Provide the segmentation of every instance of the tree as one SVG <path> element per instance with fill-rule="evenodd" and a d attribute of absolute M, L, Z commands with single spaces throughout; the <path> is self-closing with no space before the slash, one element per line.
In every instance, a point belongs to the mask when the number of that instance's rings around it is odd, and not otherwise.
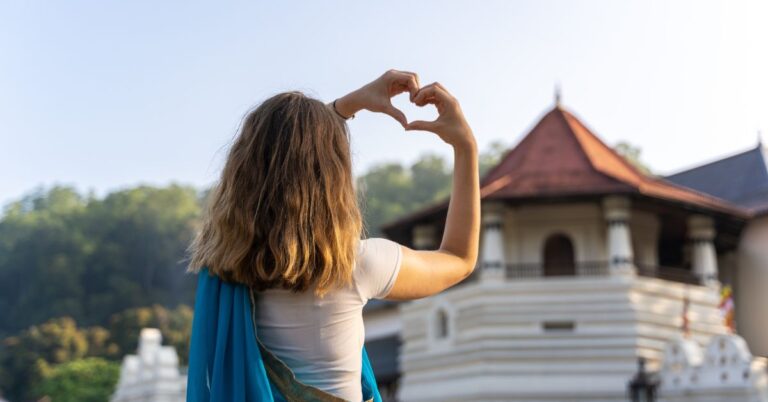
<path fill-rule="evenodd" d="M 509 149 L 502 141 L 494 141 L 489 144 L 488 150 L 487 149 L 479 155 L 479 166 L 481 178 L 493 167 L 499 163 L 504 155 Z"/>
<path fill-rule="evenodd" d="M 164 343 L 173 346 L 179 354 L 180 364 L 185 365 L 187 361 L 193 313 L 190 307 L 182 305 L 170 311 L 159 304 L 151 307 L 135 308 L 112 315 L 110 330 L 100 327 L 78 328 L 74 320 L 68 317 L 56 318 L 32 327 L 4 340 L 0 353 L 0 387 L 11 400 L 18 401 L 37 399 L 43 395 L 37 393 L 51 371 L 66 363 L 96 357 L 114 362 L 119 360 L 126 354 L 136 352 L 140 329 L 147 327 L 159 328 L 163 335 Z M 91 384 L 81 382 L 82 387 Z"/>
<path fill-rule="evenodd" d="M 450 165 L 442 158 L 438 156 L 430 154 L 424 155 L 410 167 L 412 194 L 410 209 L 414 209 L 436 201 L 441 200 L 448 196 L 450 191 L 452 173 Z"/>
<path fill-rule="evenodd" d="M 2 342 L 0 349 L 0 388 L 13 401 L 32 399 L 31 389 L 41 380 L 44 369 L 89 356 L 117 359 L 134 350 L 138 329 L 133 334 L 132 344 L 122 339 L 115 339 L 108 330 L 95 325 L 107 325 L 115 312 L 155 304 L 172 307 L 193 302 L 195 277 L 185 273 L 184 258 L 200 214 L 198 193 L 190 187 L 172 185 L 165 188 L 141 187 L 114 192 L 103 199 L 82 196 L 70 187 L 54 187 L 46 191 L 39 189 L 6 207 L 0 219 L 0 336 Z M 192 313 L 188 307 L 177 307 L 169 313 L 156 312 L 155 316 L 165 316 L 164 336 L 180 351 L 182 360 L 186 359 L 188 336 Z M 90 327 L 78 330 L 76 322 Z"/>
<path fill-rule="evenodd" d="M 373 167 L 357 180 L 357 187 L 362 199 L 362 211 L 369 235 L 375 236 L 380 234 L 380 225 L 394 217 L 402 215 L 410 210 L 410 202 L 411 178 L 403 166 L 398 163 L 388 163 Z"/>
<path fill-rule="evenodd" d="M 88 323 L 104 323 L 112 314 L 133 307 L 144 306 L 156 303 L 170 307 L 182 303 L 191 304 L 194 294 L 194 276 L 185 274 L 185 262 L 186 250 L 193 237 L 200 214 L 197 192 L 192 188 L 173 185 L 165 188 L 140 187 L 110 194 L 102 201 L 97 202 L 89 208 L 88 235 L 98 240 L 98 247 L 91 255 L 82 281 L 87 297 L 85 301 Z"/>
<path fill-rule="evenodd" d="M 120 352 L 120 356 L 136 351 L 141 329 L 148 327 L 157 328 L 162 332 L 164 344 L 174 346 L 179 356 L 180 365 L 186 365 L 187 361 L 193 314 L 193 310 L 185 305 L 181 305 L 171 311 L 160 305 L 155 305 L 150 307 L 133 308 L 113 315 L 110 321 L 110 340 Z"/>
<path fill-rule="evenodd" d="M 63 363 L 84 357 L 88 351 L 87 339 L 85 333 L 77 328 L 75 321 L 67 316 L 50 320 L 42 324 L 31 327 L 16 336 L 7 338 L 3 342 L 3 346 L 0 355 L 0 364 L 11 376 L 0 379 L 0 386 L 12 400 L 23 400 L 32 399 L 34 395 L 29 392 L 41 379 L 46 368 L 50 366 Z"/>
<path fill-rule="evenodd" d="M 0 335 L 26 327 L 53 317 L 65 315 L 80 318 L 83 313 L 81 301 L 83 294 L 79 281 L 89 252 L 93 249 L 93 242 L 83 234 L 81 222 L 86 210 L 87 201 L 71 188 L 55 187 L 47 192 L 37 191 L 8 206 L 0 222 L 0 309 L 3 313 L 0 323 Z"/>
<path fill-rule="evenodd" d="M 433 203 L 447 198 L 450 194 L 452 175 L 452 167 L 442 157 L 432 154 L 424 154 L 408 168 L 399 163 L 390 163 L 374 166 L 357 180 L 359 193 L 362 200 L 362 209 L 370 236 L 381 236 L 381 225 Z M 499 162 L 506 148 L 502 143 L 497 141 L 490 144 L 489 149 L 479 155 L 479 167 L 481 175 Z"/>
<path fill-rule="evenodd" d="M 40 382 L 34 389 L 33 393 L 41 397 L 46 396 L 56 402 L 103 402 L 108 400 L 113 391 L 119 376 L 120 367 L 117 363 L 98 358 L 86 358 L 72 361 L 55 366 L 46 370 Z"/>
<path fill-rule="evenodd" d="M 647 175 L 651 175 L 652 172 L 648 165 L 641 160 L 641 148 L 625 141 L 621 141 L 614 146 L 614 150 L 628 162 L 641 172 Z"/>
<path fill-rule="evenodd" d="M 0 219 L 0 312 L 0 337 L 53 317 L 68 316 L 85 325 L 105 324 L 111 315 L 128 308 L 157 303 L 168 306 L 192 302 L 195 282 L 193 276 L 185 274 L 185 251 L 193 235 L 200 213 L 197 191 L 189 187 L 172 185 L 166 188 L 140 187 L 112 193 L 102 200 L 80 196 L 73 188 L 54 187 L 47 191 L 38 190 L 9 205 Z"/>

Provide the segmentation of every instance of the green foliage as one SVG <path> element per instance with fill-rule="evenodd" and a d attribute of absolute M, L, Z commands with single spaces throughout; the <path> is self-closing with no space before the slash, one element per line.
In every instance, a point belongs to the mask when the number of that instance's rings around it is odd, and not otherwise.
<path fill-rule="evenodd" d="M 194 234 L 194 230 L 200 211 L 196 191 L 187 187 L 172 186 L 164 189 L 141 187 L 111 194 L 91 207 L 89 219 L 90 236 L 99 240 L 97 249 L 90 257 L 86 275 L 81 279 L 87 296 L 87 322 L 102 322 L 114 312 L 154 303 L 170 306 L 180 303 L 191 303 L 193 298 L 194 278 L 184 273 L 184 260 L 186 249 Z"/>
<path fill-rule="evenodd" d="M 426 154 L 409 167 L 405 167 L 398 163 L 390 163 L 374 166 L 357 180 L 363 198 L 362 207 L 369 236 L 381 236 L 381 226 L 402 216 L 426 206 L 444 199 L 450 195 L 452 172 L 450 165 L 444 158 L 433 154 Z M 480 175 L 484 174 L 499 161 L 506 148 L 501 142 L 493 142 L 488 150 L 479 155 Z"/>
<path fill-rule="evenodd" d="M 160 306 L 179 306 L 192 303 L 195 283 L 193 276 L 185 273 L 185 254 L 200 213 L 198 193 L 192 188 L 173 185 L 165 188 L 141 187 L 114 192 L 103 199 L 82 196 L 70 187 L 55 187 L 46 191 L 38 190 L 6 207 L 0 221 L 0 312 L 0 337 L 3 341 L 0 351 L 0 389 L 13 401 L 34 399 L 31 391 L 41 380 L 46 368 L 89 356 L 116 359 L 135 350 L 138 329 L 126 332 L 116 339 L 105 326 L 122 325 L 119 312 L 153 304 L 151 319 L 135 323 L 158 326 L 186 360 L 186 340 L 191 322 L 191 309 L 181 306 L 169 312 Z M 90 327 L 77 329 L 76 322 Z"/>
<path fill-rule="evenodd" d="M 84 236 L 79 226 L 84 216 L 86 201 L 73 190 L 66 188 L 55 188 L 46 193 L 36 192 L 7 207 L 5 215 L 0 222 L 0 289 L 0 311 L 4 312 L 0 325 L 0 334 L 19 329 L 55 316 L 80 316 L 84 313 L 82 304 L 83 290 L 78 281 L 84 270 L 88 253 L 94 248 L 93 242 Z"/>
<path fill-rule="evenodd" d="M 109 400 L 119 376 L 120 367 L 117 363 L 98 358 L 85 358 L 71 361 L 46 369 L 40 382 L 34 389 L 34 395 L 45 396 L 56 402 L 103 402 Z"/>
<path fill-rule="evenodd" d="M 77 328 L 75 321 L 68 317 L 64 317 L 51 320 L 37 326 L 32 327 L 16 336 L 7 338 L 3 342 L 3 347 L 0 354 L 0 365 L 6 370 L 14 375 L 0 379 L 0 385 L 9 397 L 17 399 L 31 399 L 30 391 L 31 385 L 37 383 L 42 377 L 43 373 L 49 366 L 84 357 L 88 351 L 87 335 Z"/>
<path fill-rule="evenodd" d="M 443 198 L 449 194 L 450 190 L 451 174 L 444 159 L 435 155 L 426 155 L 408 168 L 396 163 L 391 163 L 374 166 L 364 175 L 358 179 L 358 187 L 362 192 L 363 198 L 362 209 L 369 237 L 382 235 L 380 229 L 382 224 Z"/>
<path fill-rule="evenodd" d="M 641 153 L 642 153 L 640 148 L 625 141 L 623 141 L 618 143 L 614 146 L 614 150 L 626 160 L 641 172 L 647 175 L 651 175 L 652 172 L 648 165 L 644 163 L 641 159 Z"/>
<path fill-rule="evenodd" d="M 362 196 L 362 211 L 366 224 L 367 231 L 370 236 L 380 235 L 380 225 L 388 220 L 393 216 L 399 216 L 404 214 L 411 208 L 407 202 L 411 185 L 411 179 L 408 172 L 399 164 L 390 163 L 376 166 L 372 168 L 364 175 L 357 180 L 357 186 Z"/>
<path fill-rule="evenodd" d="M 15 336 L 6 338 L 0 351 L 0 373 L 7 373 L 0 377 L 0 387 L 12 401 L 40 399 L 45 393 L 39 393 L 50 372 L 65 363 L 96 357 L 116 361 L 126 354 L 135 352 L 140 330 L 146 327 L 155 327 L 161 330 L 165 344 L 174 346 L 179 354 L 180 364 L 186 366 L 193 313 L 191 308 L 181 305 L 171 311 L 157 304 L 151 307 L 130 309 L 112 316 L 109 330 L 101 327 L 78 328 L 74 320 L 68 317 L 55 318 L 21 332 Z M 81 381 L 74 377 L 67 377 L 67 383 L 75 384 L 78 380 L 81 387 L 89 387 L 91 383 L 84 376 Z"/>
<path fill-rule="evenodd" d="M 494 141 L 489 144 L 488 149 L 479 155 L 479 166 L 481 179 L 489 170 L 500 162 L 502 158 L 509 149 L 502 141 Z"/>
<path fill-rule="evenodd" d="M 135 308 L 113 315 L 110 321 L 110 339 L 119 349 L 122 355 L 136 351 L 139 334 L 142 328 L 150 327 L 160 329 L 165 344 L 174 346 L 179 356 L 180 365 L 186 365 L 187 361 L 193 313 L 192 309 L 185 305 L 181 305 L 171 311 L 159 305 L 155 305 L 151 307 Z"/>
<path fill-rule="evenodd" d="M 72 188 L 55 187 L 46 192 L 38 191 L 6 207 L 4 216 L 0 219 L 0 311 L 4 312 L 0 321 L 0 337 L 52 317 L 69 316 L 81 323 L 90 324 L 104 323 L 115 312 L 152 303 L 170 306 L 193 301 L 194 278 L 184 273 L 185 250 L 191 240 L 200 211 L 196 190 L 174 185 L 166 188 L 141 187 L 115 192 L 100 200 L 82 197 Z"/>

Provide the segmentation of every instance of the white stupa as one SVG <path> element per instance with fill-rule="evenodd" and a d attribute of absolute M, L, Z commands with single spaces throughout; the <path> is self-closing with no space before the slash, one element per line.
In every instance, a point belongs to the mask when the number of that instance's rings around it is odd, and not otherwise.
<path fill-rule="evenodd" d="M 112 397 L 111 402 L 180 402 L 185 401 L 187 377 L 179 370 L 179 360 L 176 350 L 171 346 L 162 346 L 162 336 L 160 330 L 153 328 L 145 328 L 141 330 L 137 354 L 133 355 L 126 355 L 123 360 L 120 376 L 115 392 Z"/>
<path fill-rule="evenodd" d="M 710 402 L 733 401 L 768 402 L 768 374 L 766 370 L 766 358 L 754 358 L 742 337 L 734 334 L 726 334 L 712 337 L 704 351 L 695 341 L 682 338 L 669 342 L 665 350 L 662 369 L 659 374 L 660 384 L 659 394 L 661 402 Z"/>

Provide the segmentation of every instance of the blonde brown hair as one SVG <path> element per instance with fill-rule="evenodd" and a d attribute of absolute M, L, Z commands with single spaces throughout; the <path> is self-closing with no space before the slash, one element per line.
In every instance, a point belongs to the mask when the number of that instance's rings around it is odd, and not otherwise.
<path fill-rule="evenodd" d="M 211 191 L 201 230 L 191 246 L 190 270 L 196 272 L 206 266 L 212 274 L 259 289 L 280 288 L 303 292 L 315 285 L 315 292 L 320 295 L 350 282 L 358 243 L 363 229 L 362 220 L 354 189 L 348 132 L 345 122 L 323 103 L 295 91 L 277 95 L 267 100 L 246 116 L 238 137 L 230 150 L 219 182 Z"/>

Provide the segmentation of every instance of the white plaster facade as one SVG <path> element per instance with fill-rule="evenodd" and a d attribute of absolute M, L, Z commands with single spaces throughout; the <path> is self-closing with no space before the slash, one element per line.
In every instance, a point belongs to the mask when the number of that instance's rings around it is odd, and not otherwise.
<path fill-rule="evenodd" d="M 658 367 L 665 343 L 679 335 L 685 294 L 690 300 L 691 331 L 695 339 L 705 341 L 714 335 L 726 333 L 717 309 L 717 293 L 706 287 L 691 287 L 654 278 L 636 277 L 632 275 L 615 276 L 532 279 L 498 282 L 480 281 L 451 290 L 437 297 L 403 305 L 401 309 L 404 346 L 401 361 L 404 377 L 400 385 L 400 399 L 404 401 L 533 401 L 625 401 L 626 382 L 634 374 L 637 356 L 648 357 L 651 368 Z M 436 320 L 440 311 L 449 312 L 449 333 L 445 339 L 436 339 Z"/>
<path fill-rule="evenodd" d="M 685 243 L 696 285 L 657 278 L 646 270 L 639 276 L 634 263 L 658 267 L 660 220 L 654 213 L 634 209 L 627 198 L 611 196 L 600 202 L 519 205 L 502 208 L 494 203 L 487 213 L 484 206 L 479 273 L 474 280 L 433 297 L 401 305 L 402 371 L 398 399 L 404 401 L 626 401 L 627 382 L 635 373 L 639 356 L 647 359 L 650 371 L 660 370 L 666 344 L 678 338 L 682 331 L 685 308 L 692 342 L 703 344 L 728 333 L 719 310 L 719 282 L 715 280 L 718 270 L 713 241 L 715 234 L 711 219 L 693 214 L 688 218 Z M 513 273 L 517 266 L 542 268 L 545 243 L 552 235 L 564 234 L 573 244 L 575 274 L 568 276 L 543 276 L 541 272 L 519 276 Z M 741 398 L 720 401 L 753 401 Z"/>
<path fill-rule="evenodd" d="M 599 204 L 595 203 L 577 203 L 565 205 L 526 205 L 515 207 L 509 207 L 505 209 L 504 232 L 504 253 L 506 261 L 512 264 L 542 264 L 542 248 L 547 237 L 553 234 L 561 233 L 566 235 L 573 241 L 576 262 L 607 260 L 606 235 L 605 227 L 602 216 L 603 212 Z M 484 242 L 483 235 L 480 242 Z"/>
<path fill-rule="evenodd" d="M 765 311 L 768 307 L 768 257 L 768 215 L 764 215 L 749 223 L 743 232 L 740 243 L 737 261 L 738 266 L 735 283 L 736 313 L 736 323 L 738 331 L 748 343 L 753 353 L 760 356 L 768 356 L 768 315 Z"/>
<path fill-rule="evenodd" d="M 402 330 L 402 323 L 399 312 L 397 308 L 383 308 L 375 311 L 366 313 L 364 321 L 365 329 L 365 341 L 368 342 L 394 336 L 399 336 Z"/>

